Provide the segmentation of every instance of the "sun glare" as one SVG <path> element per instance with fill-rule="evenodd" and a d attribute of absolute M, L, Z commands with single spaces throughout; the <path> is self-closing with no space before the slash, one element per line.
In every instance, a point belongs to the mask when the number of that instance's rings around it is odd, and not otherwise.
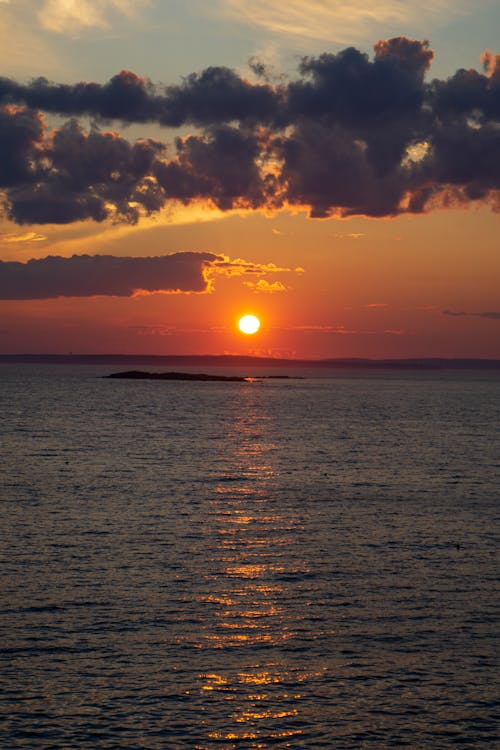
<path fill-rule="evenodd" d="M 239 319 L 238 326 L 241 331 L 246 334 L 252 334 L 256 333 L 259 329 L 261 324 L 259 319 L 253 315 L 245 315 Z"/>

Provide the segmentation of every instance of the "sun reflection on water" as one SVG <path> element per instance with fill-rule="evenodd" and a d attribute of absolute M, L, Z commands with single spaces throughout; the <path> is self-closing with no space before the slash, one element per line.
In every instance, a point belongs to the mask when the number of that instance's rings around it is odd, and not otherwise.
<path fill-rule="evenodd" d="M 272 486 L 276 473 L 273 463 L 275 445 L 267 437 L 268 417 L 250 403 L 252 389 L 245 389 L 246 407 L 235 414 L 229 442 L 233 447 L 232 455 L 226 456 L 220 481 L 212 498 L 209 520 L 212 540 L 211 559 L 216 561 L 215 567 L 205 573 L 206 592 L 199 599 L 208 609 L 200 646 L 206 651 L 222 655 L 212 661 L 216 669 L 199 674 L 199 689 L 212 708 L 218 703 L 220 722 L 206 724 L 206 736 L 210 747 L 237 748 L 242 742 L 248 748 L 292 747 L 303 732 L 300 716 L 302 693 L 290 688 L 314 678 L 314 673 L 289 662 L 285 646 L 296 634 L 286 606 L 290 576 L 298 573 L 297 560 L 292 560 L 288 551 L 297 522 L 283 515 L 272 501 Z M 218 712 L 211 710 L 206 715 L 214 716 Z"/>

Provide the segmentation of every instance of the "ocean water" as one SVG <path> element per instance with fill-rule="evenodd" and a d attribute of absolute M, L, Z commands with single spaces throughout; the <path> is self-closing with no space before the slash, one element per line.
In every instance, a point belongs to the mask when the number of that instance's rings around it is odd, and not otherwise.
<path fill-rule="evenodd" d="M 105 380 L 114 367 L 1 365 L 1 431 L 0 497 L 2 558 L 1 581 L 0 748 L 33 750 L 114 749 L 230 750 L 242 748 L 499 748 L 497 520 L 500 490 L 500 377 L 498 372 L 357 372 L 305 373 L 304 379 L 226 383 Z"/>

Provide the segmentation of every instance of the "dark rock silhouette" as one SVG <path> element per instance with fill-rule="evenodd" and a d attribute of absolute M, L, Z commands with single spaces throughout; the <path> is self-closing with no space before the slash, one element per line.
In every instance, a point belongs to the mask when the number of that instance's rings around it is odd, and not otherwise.
<path fill-rule="evenodd" d="M 250 379 L 240 376 L 212 375 L 201 373 L 170 372 L 158 373 L 154 373 L 143 371 L 133 370 L 114 373 L 104 376 L 106 378 L 129 379 L 171 380 L 204 381 L 217 381 L 240 382 L 246 382 Z"/>
<path fill-rule="evenodd" d="M 304 379 L 299 376 L 280 375 L 238 376 L 213 375 L 202 373 L 189 373 L 172 371 L 168 372 L 158 373 L 136 370 L 123 371 L 103 376 L 104 378 L 123 379 L 132 379 L 139 380 L 143 379 L 158 380 L 172 380 L 205 381 L 244 382 L 251 382 L 256 380 L 275 379 Z"/>

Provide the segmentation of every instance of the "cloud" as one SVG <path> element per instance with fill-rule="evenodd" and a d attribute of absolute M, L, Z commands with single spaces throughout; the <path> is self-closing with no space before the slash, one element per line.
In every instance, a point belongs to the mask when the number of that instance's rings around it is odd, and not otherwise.
<path fill-rule="evenodd" d="M 11 105 L 0 108 L 0 188 L 8 188 L 31 183 L 36 179 L 36 164 L 44 137 L 44 125 L 40 113 Z"/>
<path fill-rule="evenodd" d="M 52 32 L 63 34 L 78 32 L 83 29 L 96 28 L 108 28 L 111 24 L 110 15 L 116 14 L 124 16 L 130 20 L 137 18 L 139 11 L 150 5 L 149 0 L 77 0 L 45 0 L 38 13 L 38 18 L 42 27 Z"/>
<path fill-rule="evenodd" d="M 33 10 L 32 3 L 6 2 L 2 0 L 0 4 L 0 61 L 3 72 L 16 70 L 18 74 L 31 75 L 33 71 L 33 61 L 36 60 L 38 75 L 42 71 L 47 74 L 57 75 L 61 69 L 61 61 L 53 48 L 38 30 L 32 22 Z"/>
<path fill-rule="evenodd" d="M 443 310 L 441 314 L 452 317 L 460 317 L 467 316 L 470 314 L 465 312 L 460 312 L 449 310 Z"/>
<path fill-rule="evenodd" d="M 21 234 L 11 233 L 0 233 L 0 243 L 8 244 L 33 243 L 44 241 L 47 239 L 45 236 L 35 232 L 26 232 Z"/>
<path fill-rule="evenodd" d="M 282 106 L 282 97 L 280 91 L 267 84 L 251 84 L 228 67 L 212 66 L 199 73 L 190 73 L 180 85 L 161 86 L 153 84 L 148 78 L 139 76 L 131 71 L 122 70 L 104 84 L 92 82 L 81 82 L 74 84 L 52 83 L 41 76 L 24 85 L 7 78 L 0 78 L 0 100 L 22 103 L 44 111 L 73 116 L 87 115 L 104 121 L 115 120 L 132 123 L 153 122 L 170 127 L 177 127 L 187 124 L 206 126 L 236 121 L 245 122 L 270 122 L 278 117 Z"/>
<path fill-rule="evenodd" d="M 229 277 L 253 275 L 275 274 L 280 273 L 293 273 L 300 274 L 305 272 L 302 267 L 291 268 L 287 267 L 280 267 L 273 263 L 254 263 L 240 258 L 232 259 L 226 256 L 219 256 L 212 266 L 211 270 L 219 275 Z"/>
<path fill-rule="evenodd" d="M 292 326 L 281 330 L 311 333 L 343 335 L 367 335 L 371 336 L 378 335 L 387 335 L 394 336 L 409 335 L 409 332 L 401 329 L 370 330 L 358 329 L 349 329 L 341 324 L 336 325 L 312 325 Z"/>
<path fill-rule="evenodd" d="M 357 240 L 363 239 L 368 235 L 365 233 L 335 233 L 334 236 L 336 239 L 340 239 Z"/>
<path fill-rule="evenodd" d="M 267 204 L 269 198 L 268 187 L 260 172 L 257 163 L 261 150 L 258 136 L 226 126 L 215 128 L 206 136 L 192 136 L 177 139 L 177 159 L 168 163 L 158 162 L 155 169 L 156 180 L 168 197 L 186 203 L 199 199 L 210 199 L 220 210 L 229 210 L 235 208 L 258 208 Z"/>
<path fill-rule="evenodd" d="M 278 143 L 282 164 L 280 186 L 283 190 L 282 199 L 291 205 L 308 206 L 311 218 L 325 218 L 336 216 L 366 215 L 376 217 L 394 215 L 399 212 L 399 204 L 409 186 L 405 175 L 394 169 L 379 176 L 367 155 L 365 144 L 344 128 L 334 124 L 327 126 L 320 121 L 307 121 L 303 120 L 287 138 Z"/>
<path fill-rule="evenodd" d="M 116 296 L 134 296 L 153 293 L 208 292 L 212 290 L 214 277 L 262 276 L 269 273 L 302 273 L 304 269 L 279 267 L 272 263 L 266 264 L 255 263 L 238 258 L 233 260 L 224 255 L 200 252 L 179 252 L 171 254 L 151 257 L 128 257 L 105 255 L 74 255 L 70 257 L 51 256 L 26 262 L 0 261 L 0 299 L 6 300 L 23 299 L 43 299 L 63 297 Z M 285 285 L 278 281 L 270 282 L 262 278 L 257 281 L 243 282 L 257 292 L 273 293 L 287 291 Z"/>
<path fill-rule="evenodd" d="M 228 67 L 213 66 L 206 69 L 199 74 L 193 73 L 186 78 L 181 86 L 170 86 L 166 88 L 164 97 L 156 100 L 161 109 L 160 124 L 177 126 L 187 122 L 200 125 L 210 125 L 215 123 L 237 121 L 243 122 L 247 121 L 270 122 L 278 115 L 281 99 L 278 91 L 268 84 L 251 84 Z"/>
<path fill-rule="evenodd" d="M 154 257 L 130 257 L 77 255 L 67 258 L 53 256 L 31 260 L 26 263 L 0 261 L 0 299 L 41 299 L 61 297 L 116 296 L 131 296 L 138 292 L 205 292 L 210 289 L 206 270 L 221 257 L 211 253 L 179 252 L 174 254 Z"/>
<path fill-rule="evenodd" d="M 443 310 L 442 313 L 443 315 L 453 317 L 476 317 L 493 320 L 500 320 L 500 311 L 473 312 L 456 311 L 448 310 Z"/>
<path fill-rule="evenodd" d="M 134 332 L 140 336 L 171 336 L 175 335 L 179 333 L 178 329 L 162 325 L 145 325 L 141 326 L 129 326 L 129 330 Z"/>
<path fill-rule="evenodd" d="M 460 13 L 465 4 L 459 0 L 422 0 L 418 4 L 413 0 L 381 0 L 375 4 L 366 0 L 289 0 L 285 3 L 280 0 L 253 0 L 252 4 L 244 0 L 219 0 L 219 6 L 222 12 L 236 19 L 280 35 L 290 35 L 304 39 L 343 43 L 369 38 L 373 33 L 374 27 L 381 29 L 398 29 L 406 27 L 410 24 L 419 24 L 424 17 L 427 26 L 441 17 L 449 18 L 451 14 Z"/>
<path fill-rule="evenodd" d="M 6 188 L 8 193 L 7 217 L 18 224 L 65 224 L 88 219 L 99 222 L 113 216 L 122 221 L 134 223 L 139 219 L 139 206 L 146 213 L 159 210 L 165 202 L 165 198 L 151 174 L 154 161 L 164 150 L 164 145 L 152 140 L 138 140 L 133 145 L 113 132 L 103 133 L 94 128 L 87 134 L 73 119 L 47 136 L 39 113 L 8 105 L 0 110 L 0 188 Z"/>
<path fill-rule="evenodd" d="M 204 334 L 211 333 L 223 330 L 222 328 L 214 327 L 178 327 L 180 326 L 171 327 L 160 324 L 152 325 L 130 326 L 128 328 L 139 336 L 160 336 L 164 337 L 169 336 L 182 336 L 187 333 L 191 334 L 196 333 L 202 333 Z"/>
<path fill-rule="evenodd" d="M 248 281 L 243 284 L 257 293 L 264 293 L 271 294 L 284 292 L 288 291 L 288 287 L 287 287 L 282 283 L 280 281 L 270 282 L 264 279 L 260 279 L 256 282 Z"/>
<path fill-rule="evenodd" d="M 268 212 L 297 207 L 307 209 L 312 218 L 362 216 L 387 217 L 483 202 L 500 211 L 500 58 L 487 51 L 483 57 L 484 72 L 460 70 L 446 81 L 425 80 L 434 56 L 427 42 L 398 37 L 376 42 L 372 58 L 354 48 L 302 58 L 297 78 L 286 83 L 251 83 L 227 67 L 214 67 L 188 75 L 180 85 L 161 87 L 129 71 L 122 71 L 106 83 L 55 84 L 39 78 L 24 86 L 8 78 L 0 79 L 0 187 L 5 195 L 3 213 L 16 224 L 62 224 L 85 220 L 134 223 L 171 205 L 211 205 L 221 211 L 239 210 Z M 87 132 L 75 118 L 85 115 L 94 121 L 150 122 L 184 128 L 184 134 L 176 138 L 173 149 L 156 139 L 128 141 L 114 131 L 104 131 L 95 125 Z M 68 115 L 73 119 L 49 132 L 41 111 Z M 189 125 L 197 126 L 198 132 L 185 134 Z"/>

